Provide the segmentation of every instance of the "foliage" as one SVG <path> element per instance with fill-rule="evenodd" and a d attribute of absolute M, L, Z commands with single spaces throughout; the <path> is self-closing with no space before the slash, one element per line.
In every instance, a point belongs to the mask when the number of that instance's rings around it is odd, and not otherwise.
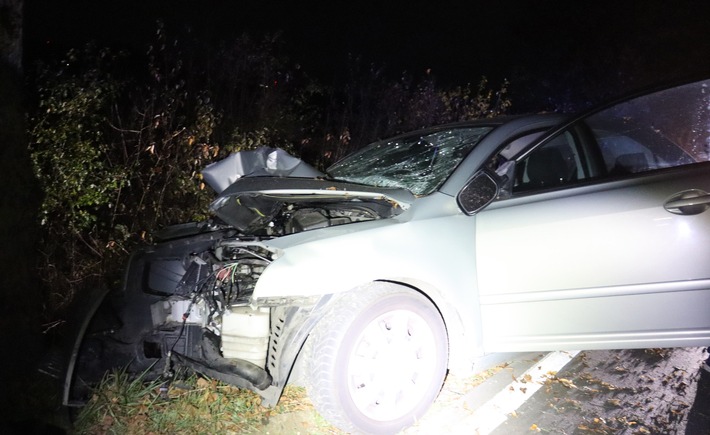
<path fill-rule="evenodd" d="M 64 69 L 53 75 L 47 70 L 42 78 L 45 84 L 39 88 L 39 113 L 34 120 L 32 132 L 34 151 L 32 155 L 36 175 L 45 193 L 45 199 L 42 205 L 42 224 L 60 220 L 71 232 L 79 232 L 91 227 L 97 220 L 96 209 L 111 203 L 113 198 L 110 194 L 125 184 L 120 167 L 113 165 L 105 156 L 109 147 L 105 139 L 103 122 L 117 91 L 117 83 L 101 71 L 101 64 L 108 55 L 106 51 L 90 54 L 97 57 L 97 65 L 93 65 L 76 75 Z M 64 65 L 69 65 L 80 55 L 75 51 L 70 51 Z"/>
<path fill-rule="evenodd" d="M 439 87 L 430 72 L 420 79 L 404 72 L 396 81 L 387 80 L 384 68 L 373 65 L 363 67 L 359 59 L 352 59 L 347 84 L 342 90 L 332 92 L 320 140 L 311 140 L 318 151 L 316 160 L 324 166 L 371 142 L 405 132 L 441 124 L 495 116 L 506 112 L 512 103 L 507 93 L 508 83 L 503 82 L 498 90 L 491 89 L 485 76 L 476 85 L 468 84 L 448 89 Z"/>
<path fill-rule="evenodd" d="M 495 91 L 489 88 L 487 78 L 483 77 L 476 87 L 469 83 L 465 86 L 458 86 L 451 90 L 441 92 L 441 98 L 445 107 L 444 116 L 448 118 L 445 122 L 451 122 L 482 118 L 486 118 L 501 115 L 511 107 L 512 103 L 508 95 L 508 82 L 504 80 L 499 90 Z"/>
<path fill-rule="evenodd" d="M 35 82 L 36 100 L 30 119 L 30 149 L 35 172 L 45 195 L 40 211 L 43 236 L 39 269 L 48 290 L 48 317 L 66 305 L 86 286 L 109 285 L 118 277 L 125 256 L 139 244 L 150 241 L 153 231 L 171 224 L 208 219 L 206 211 L 213 195 L 201 180 L 201 169 L 231 153 L 267 145 L 281 147 L 322 169 L 349 152 L 379 138 L 430 125 L 495 115 L 508 109 L 507 82 L 498 90 L 490 89 L 484 77 L 479 83 L 441 90 L 431 74 L 419 79 L 405 73 L 396 81 L 387 80 L 384 69 L 371 65 L 363 69 L 359 60 L 353 60 L 346 85 L 332 89 L 319 84 L 284 56 L 279 35 L 270 35 L 257 42 L 246 35 L 213 48 L 201 46 L 199 41 L 173 39 L 159 22 L 153 41 L 143 55 L 87 47 L 70 51 L 60 63 L 40 66 Z"/>
<path fill-rule="evenodd" d="M 87 47 L 84 51 L 72 50 L 62 62 L 60 69 L 44 69 L 39 78 L 37 110 L 30 123 L 31 155 L 36 177 L 44 194 L 40 210 L 41 223 L 45 230 L 41 248 L 44 255 L 40 260 L 40 273 L 52 289 L 46 306 L 60 308 L 72 299 L 76 283 L 95 279 L 102 272 L 96 267 L 104 256 L 98 234 L 106 224 L 103 214 L 114 207 L 120 191 L 129 181 L 122 166 L 110 157 L 111 145 L 106 121 L 121 85 L 119 81 L 106 72 L 107 66 L 116 59 L 107 51 Z"/>

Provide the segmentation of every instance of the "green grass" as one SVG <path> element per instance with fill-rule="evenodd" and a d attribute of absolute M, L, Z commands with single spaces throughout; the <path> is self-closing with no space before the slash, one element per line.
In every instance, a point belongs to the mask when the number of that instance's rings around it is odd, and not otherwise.
<path fill-rule="evenodd" d="M 119 370 L 109 373 L 96 388 L 91 399 L 78 416 L 74 429 L 77 434 L 158 434 L 162 433 L 187 434 L 259 432 L 272 415 L 303 411 L 316 413 L 306 396 L 305 388 L 287 387 L 278 406 L 272 409 L 262 407 L 260 397 L 255 393 L 194 375 L 183 381 L 173 383 L 163 395 L 160 390 L 163 383 L 158 381 L 148 382 L 141 378 L 132 378 L 124 371 Z"/>

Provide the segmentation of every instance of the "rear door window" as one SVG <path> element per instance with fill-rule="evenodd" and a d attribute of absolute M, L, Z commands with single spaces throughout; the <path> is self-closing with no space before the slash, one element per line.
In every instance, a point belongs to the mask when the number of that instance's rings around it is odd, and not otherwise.
<path fill-rule="evenodd" d="M 582 182 L 632 176 L 636 174 L 708 161 L 710 157 L 710 80 L 684 85 L 654 93 L 609 107 L 579 120 L 560 133 L 537 146 L 532 150 L 523 150 L 515 158 L 515 173 L 512 194 L 570 187 Z"/>

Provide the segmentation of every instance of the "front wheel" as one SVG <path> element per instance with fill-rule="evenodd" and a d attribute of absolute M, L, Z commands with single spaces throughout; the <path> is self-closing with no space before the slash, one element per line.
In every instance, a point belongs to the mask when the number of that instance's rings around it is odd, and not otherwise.
<path fill-rule="evenodd" d="M 448 340 L 445 325 L 436 307 L 424 296 L 410 289 L 387 283 L 377 282 L 342 296 L 319 323 L 312 335 L 309 377 L 311 398 L 321 415 L 340 428 L 350 432 L 381 433 L 395 433 L 415 423 L 426 411 L 438 395 L 446 373 L 448 358 Z"/>

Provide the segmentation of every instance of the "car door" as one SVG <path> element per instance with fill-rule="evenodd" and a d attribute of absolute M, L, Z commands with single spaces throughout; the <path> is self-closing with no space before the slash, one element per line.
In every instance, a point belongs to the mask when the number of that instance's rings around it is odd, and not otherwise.
<path fill-rule="evenodd" d="M 476 266 L 482 318 L 482 332 L 485 351 L 588 348 L 688 346 L 710 344 L 710 162 L 710 103 L 709 82 L 698 82 L 639 97 L 577 119 L 532 147 L 510 157 L 503 149 L 491 159 L 507 173 L 494 176 L 500 185 L 499 198 L 476 214 Z"/>

